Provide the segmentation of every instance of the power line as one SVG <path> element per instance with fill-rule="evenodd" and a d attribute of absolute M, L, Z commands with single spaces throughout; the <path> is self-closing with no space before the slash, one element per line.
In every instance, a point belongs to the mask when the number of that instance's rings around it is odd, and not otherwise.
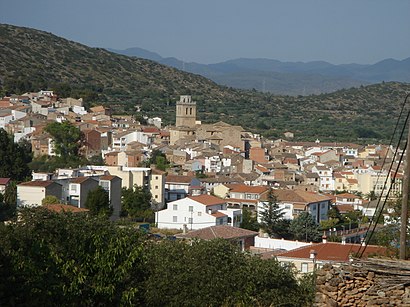
<path fill-rule="evenodd" d="M 406 129 L 408 120 L 410 115 L 410 111 L 408 111 L 403 127 L 402 127 L 399 139 L 393 156 L 393 160 L 391 164 L 383 186 L 382 191 L 377 203 L 373 217 L 365 236 L 365 240 L 362 253 L 361 251 L 362 245 L 359 249 L 360 257 L 363 255 L 372 237 L 377 225 L 377 222 L 380 218 L 393 186 L 395 182 L 396 177 L 403 159 L 405 151 L 403 151 L 396 169 L 395 175 L 394 175 L 388 191 L 385 197 L 385 200 L 380 208 L 380 203 L 387 185 L 387 183 L 393 167 L 393 163 L 395 160 L 398 153 L 399 148 L 403 138 L 404 133 Z M 389 146 L 391 146 L 394 136 L 396 132 L 405 106 L 409 95 L 409 93 L 405 98 L 392 136 L 390 142 Z M 387 152 L 383 162 L 383 166 L 386 160 Z M 371 231 L 372 223 L 374 223 L 373 229 Z M 378 215 L 375 220 L 375 215 Z M 407 140 L 406 142 L 406 148 L 407 146 Z M 379 176 L 376 182 L 378 182 Z"/>

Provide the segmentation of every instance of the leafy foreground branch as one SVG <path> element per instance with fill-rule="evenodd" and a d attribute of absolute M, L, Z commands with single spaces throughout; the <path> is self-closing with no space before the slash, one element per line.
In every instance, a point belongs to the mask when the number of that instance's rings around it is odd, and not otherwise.
<path fill-rule="evenodd" d="M 0 305 L 5 306 L 29 305 L 34 306 L 115 306 L 123 305 L 168 306 L 302 306 L 311 304 L 314 288 L 310 276 L 297 280 L 291 267 L 281 266 L 275 259 L 263 260 L 257 257 L 242 253 L 232 244 L 221 240 L 194 242 L 191 246 L 183 242 L 161 241 L 151 241 L 144 235 L 132 228 L 121 228 L 101 218 L 75 214 L 56 214 L 40 209 L 23 211 L 20 222 L 0 228 Z"/>

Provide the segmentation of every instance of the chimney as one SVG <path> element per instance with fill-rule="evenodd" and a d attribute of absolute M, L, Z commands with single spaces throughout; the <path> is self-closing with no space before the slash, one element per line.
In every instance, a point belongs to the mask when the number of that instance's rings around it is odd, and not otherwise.
<path fill-rule="evenodd" d="M 324 232 L 322 238 L 322 243 L 327 243 L 327 237 L 325 231 Z"/>
<path fill-rule="evenodd" d="M 317 255 L 317 252 L 314 250 L 310 250 L 310 259 L 315 260 Z"/>
<path fill-rule="evenodd" d="M 344 236 L 342 236 L 342 243 L 341 241 L 342 245 L 344 245 L 346 244 L 346 237 Z"/>

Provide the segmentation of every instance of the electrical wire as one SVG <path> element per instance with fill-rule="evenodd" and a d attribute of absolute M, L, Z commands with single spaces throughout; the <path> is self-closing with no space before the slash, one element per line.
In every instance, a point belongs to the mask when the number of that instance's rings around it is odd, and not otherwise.
<path fill-rule="evenodd" d="M 395 182 L 396 176 L 398 172 L 404 156 L 405 150 L 403 151 L 396 169 L 396 171 L 384 200 L 384 201 L 380 208 L 380 203 L 384 192 L 386 188 L 389 176 L 393 167 L 393 163 L 395 160 L 401 143 L 403 139 L 404 132 L 405 132 L 410 115 L 410 110 L 407 114 L 404 124 L 402 128 L 398 142 L 393 156 L 393 160 L 389 168 L 388 174 L 384 183 L 382 190 L 381 195 L 378 200 L 373 217 L 366 232 L 365 237 L 364 245 L 360 247 L 358 252 L 360 257 L 362 257 L 375 231 L 377 224 L 377 222 L 381 216 L 389 196 L 392 188 Z M 405 106 L 409 95 L 407 95 L 403 103 L 398 120 L 397 120 L 395 128 L 393 134 L 391 138 L 391 144 L 395 134 L 403 112 Z M 371 231 L 372 223 L 374 223 L 373 229 Z M 386 161 L 387 153 L 385 157 L 384 162 Z M 377 213 L 377 219 L 374 218 Z M 360 250 L 363 246 L 363 251 Z M 406 148 L 407 146 L 407 140 L 406 142 Z"/>

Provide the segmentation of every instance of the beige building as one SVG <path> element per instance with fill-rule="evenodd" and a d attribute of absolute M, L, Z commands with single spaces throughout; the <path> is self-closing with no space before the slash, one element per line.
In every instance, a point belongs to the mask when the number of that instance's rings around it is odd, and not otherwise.
<path fill-rule="evenodd" d="M 152 200 L 160 205 L 161 208 L 164 204 L 165 190 L 165 175 L 163 172 L 149 168 L 136 167 L 106 166 L 107 169 L 110 175 L 117 176 L 122 179 L 122 186 L 128 189 L 135 186 L 144 187 L 148 188 L 152 195 Z"/>
<path fill-rule="evenodd" d="M 32 207 L 41 206 L 43 199 L 47 196 L 52 195 L 56 197 L 61 201 L 62 193 L 62 186 L 56 182 L 50 181 L 31 181 L 29 182 L 25 182 L 17 185 L 17 207 Z"/>
<path fill-rule="evenodd" d="M 192 101 L 192 100 L 191 96 L 186 95 L 184 96 L 180 96 L 180 100 L 176 103 L 176 127 L 188 127 L 192 128 L 195 127 L 196 123 L 196 102 Z"/>

